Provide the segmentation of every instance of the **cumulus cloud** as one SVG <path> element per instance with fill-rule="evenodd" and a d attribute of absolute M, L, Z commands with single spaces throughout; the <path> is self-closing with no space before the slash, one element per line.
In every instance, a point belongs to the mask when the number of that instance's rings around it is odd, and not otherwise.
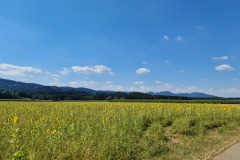
<path fill-rule="evenodd" d="M 227 56 L 223 56 L 219 57 L 212 57 L 213 60 L 228 60 L 230 58 Z"/>
<path fill-rule="evenodd" d="M 64 86 L 65 85 L 63 82 L 62 83 L 60 78 L 62 77 L 56 74 L 50 74 L 50 75 L 52 78 L 51 82 L 50 80 L 50 85 L 55 86 Z"/>
<path fill-rule="evenodd" d="M 25 76 L 27 74 L 33 74 L 40 73 L 43 72 L 39 69 L 31 67 L 17 66 L 9 64 L 0 64 L 0 75 L 7 76 Z"/>
<path fill-rule="evenodd" d="M 141 84 L 140 84 L 137 86 L 128 87 L 127 90 L 130 91 L 135 91 L 146 92 L 150 92 L 150 91 L 154 92 L 167 91 L 165 90 L 169 91 L 173 91 L 175 87 L 174 86 L 173 84 L 163 84 L 163 83 L 159 81 L 155 81 L 158 82 L 157 85 L 148 86 Z"/>
<path fill-rule="evenodd" d="M 215 70 L 220 71 L 229 71 L 234 70 L 234 68 L 227 64 L 224 64 L 220 65 L 216 67 L 215 66 Z"/>
<path fill-rule="evenodd" d="M 55 74 L 51 74 L 51 77 L 58 80 L 60 77 L 59 75 Z"/>
<path fill-rule="evenodd" d="M 213 90 L 209 93 L 211 94 L 224 97 L 239 97 L 240 93 L 240 88 L 238 87 L 239 88 L 235 87 L 231 87 L 229 88 L 222 88 L 214 90 Z"/>
<path fill-rule="evenodd" d="M 112 81 L 106 81 L 105 84 L 112 84 Z"/>
<path fill-rule="evenodd" d="M 164 87 L 168 89 L 172 88 L 174 85 L 172 84 L 163 84 Z"/>
<path fill-rule="evenodd" d="M 230 93 L 234 93 L 239 94 L 240 93 L 240 89 L 238 88 L 233 88 L 235 87 L 226 89 L 226 92 Z"/>
<path fill-rule="evenodd" d="M 178 41 L 182 41 L 184 39 L 180 36 L 177 36 L 175 40 Z"/>
<path fill-rule="evenodd" d="M 163 39 L 168 41 L 169 39 L 169 38 L 166 34 L 165 36 L 164 34 Z"/>
<path fill-rule="evenodd" d="M 132 83 L 135 85 L 142 85 L 144 83 L 141 81 L 137 81 Z"/>
<path fill-rule="evenodd" d="M 76 72 L 84 74 L 101 74 L 105 73 L 109 74 L 113 74 L 112 70 L 110 69 L 112 68 L 109 68 L 103 65 L 96 65 L 94 66 L 73 66 L 72 68 L 73 72 Z"/>
<path fill-rule="evenodd" d="M 74 87 L 92 87 L 98 83 L 94 81 L 71 81 L 73 82 L 69 82 L 69 86 Z"/>
<path fill-rule="evenodd" d="M 166 83 L 161 83 L 161 84 L 149 86 L 141 85 L 137 86 L 125 87 L 125 91 L 134 91 L 147 92 L 152 91 L 154 92 L 169 91 L 173 93 L 184 93 L 201 92 L 217 96 L 228 97 L 239 97 L 240 93 L 240 89 L 239 87 L 225 88 L 219 89 L 207 88 L 207 89 L 199 87 L 200 86 L 196 86 L 178 85 Z"/>
<path fill-rule="evenodd" d="M 118 91 L 125 91 L 127 90 L 123 87 L 125 86 L 118 85 L 114 85 L 110 84 L 110 85 L 103 86 L 101 89 L 101 90 L 105 90 Z"/>
<path fill-rule="evenodd" d="M 140 68 L 136 70 L 136 73 L 139 74 L 146 74 L 152 71 L 148 70 L 150 69 L 144 68 Z"/>
<path fill-rule="evenodd" d="M 142 92 L 147 92 L 151 91 L 151 88 L 149 87 L 144 86 L 140 86 L 138 90 L 140 90 Z"/>
<path fill-rule="evenodd" d="M 62 75 L 68 75 L 70 73 L 68 72 L 72 72 L 67 68 L 63 68 L 62 72 L 61 70 L 60 73 Z"/>
<path fill-rule="evenodd" d="M 156 84 L 161 84 L 163 82 L 159 81 L 155 81 Z"/>
<path fill-rule="evenodd" d="M 189 89 L 187 90 L 193 91 L 195 91 L 199 90 L 197 86 L 191 86 L 187 88 Z"/>

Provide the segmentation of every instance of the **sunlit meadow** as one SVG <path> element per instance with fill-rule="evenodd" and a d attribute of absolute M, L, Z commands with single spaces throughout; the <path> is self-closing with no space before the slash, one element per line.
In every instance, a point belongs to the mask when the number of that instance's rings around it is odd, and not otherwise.
<path fill-rule="evenodd" d="M 239 106 L 214 104 L 180 104 L 174 103 L 170 104 L 154 103 L 96 102 L 0 102 L 0 159 L 102 159 L 146 159 L 150 158 L 169 159 L 176 157 L 180 159 L 194 154 L 195 150 L 209 147 L 209 143 L 213 141 L 218 141 L 220 136 L 232 131 L 239 129 L 240 123 L 240 110 Z M 216 135 L 215 140 L 208 135 Z"/>

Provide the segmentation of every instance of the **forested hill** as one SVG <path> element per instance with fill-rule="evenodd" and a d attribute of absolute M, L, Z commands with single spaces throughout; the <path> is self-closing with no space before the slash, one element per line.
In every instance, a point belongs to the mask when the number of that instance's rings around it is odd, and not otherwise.
<path fill-rule="evenodd" d="M 95 93 L 97 91 L 86 88 L 80 87 L 81 88 L 64 87 L 50 86 L 46 86 L 38 84 L 32 83 L 26 83 L 9 80 L 0 78 L 0 90 L 8 90 L 22 92 L 56 92 L 73 91 L 71 90 L 78 91 L 87 92 L 91 93 Z"/>
<path fill-rule="evenodd" d="M 9 80 L 0 78 L 0 99 L 13 99 L 24 98 L 44 100 L 100 100 L 123 99 L 180 99 L 203 98 L 218 98 L 214 96 L 201 93 L 188 93 L 176 94 L 169 92 L 160 92 L 156 93 L 152 92 L 147 93 L 135 92 L 126 92 L 104 91 L 99 91 L 81 87 L 79 88 L 66 87 L 48 86 L 32 83 L 26 83 Z"/>

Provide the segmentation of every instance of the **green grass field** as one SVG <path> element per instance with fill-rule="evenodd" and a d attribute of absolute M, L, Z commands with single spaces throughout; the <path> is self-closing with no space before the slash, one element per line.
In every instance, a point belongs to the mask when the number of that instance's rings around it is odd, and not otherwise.
<path fill-rule="evenodd" d="M 240 132 L 240 110 L 239 106 L 214 104 L 156 103 L 144 103 L 136 102 L 134 103 L 114 102 L 9 102 L 0 102 L 0 159 L 85 159 L 189 159 L 203 159 L 209 156 L 210 157 L 226 146 L 238 140 L 238 136 Z"/>

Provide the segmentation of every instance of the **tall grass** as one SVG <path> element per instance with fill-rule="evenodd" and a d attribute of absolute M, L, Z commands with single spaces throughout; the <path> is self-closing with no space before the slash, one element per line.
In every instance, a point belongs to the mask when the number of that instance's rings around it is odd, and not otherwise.
<path fill-rule="evenodd" d="M 171 104 L 149 103 L 131 103 L 87 102 L 0 102 L 0 159 L 92 159 L 143 159 L 155 157 L 165 157 L 173 152 L 173 145 L 181 147 L 185 137 L 199 137 L 207 135 L 212 131 L 216 130 L 220 133 L 229 130 L 233 130 L 240 126 L 240 108 L 228 105 L 198 104 Z"/>

